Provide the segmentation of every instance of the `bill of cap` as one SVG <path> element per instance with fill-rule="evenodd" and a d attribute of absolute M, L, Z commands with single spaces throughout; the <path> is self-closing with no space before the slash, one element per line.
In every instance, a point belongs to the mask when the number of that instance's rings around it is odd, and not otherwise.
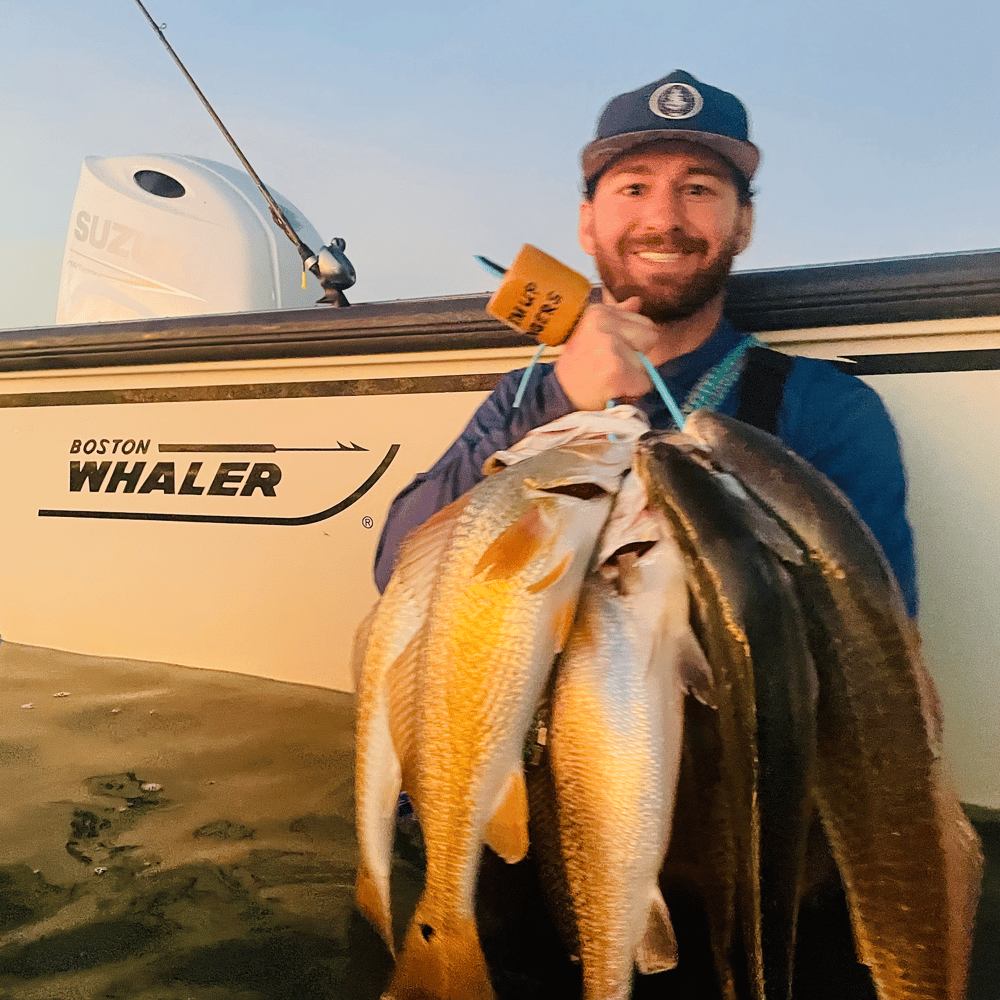
<path fill-rule="evenodd" d="M 664 140 L 669 141 L 682 140 L 701 145 L 713 150 L 731 163 L 748 181 L 752 178 L 760 162 L 760 151 L 753 143 L 705 131 L 671 128 L 660 130 L 645 130 L 620 134 L 594 140 L 583 149 L 581 157 L 584 178 L 588 182 L 602 171 L 611 161 L 634 147 Z"/>

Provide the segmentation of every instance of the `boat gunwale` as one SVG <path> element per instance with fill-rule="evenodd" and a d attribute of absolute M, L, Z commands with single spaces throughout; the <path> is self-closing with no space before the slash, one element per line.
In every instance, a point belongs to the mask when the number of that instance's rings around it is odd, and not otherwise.
<path fill-rule="evenodd" d="M 344 308 L 321 306 L 302 309 L 186 316 L 0 331 L 0 371 L 8 372 L 188 363 L 192 362 L 358 356 L 417 353 L 426 351 L 499 349 L 523 346 L 527 340 L 485 313 L 487 293 L 366 303 Z M 739 329 L 752 333 L 1000 315 L 1000 249 L 737 272 L 729 279 L 726 314 Z M 595 285 L 590 296 L 596 302 L 600 291 Z"/>

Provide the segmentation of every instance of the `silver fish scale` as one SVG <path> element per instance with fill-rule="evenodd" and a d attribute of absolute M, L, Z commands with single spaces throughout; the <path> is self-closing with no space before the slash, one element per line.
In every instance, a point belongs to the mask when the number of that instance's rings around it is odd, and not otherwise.
<path fill-rule="evenodd" d="M 611 583 L 592 573 L 585 582 L 573 632 L 557 669 L 552 709 L 548 765 L 553 777 L 559 843 L 539 845 L 541 850 L 559 854 L 559 862 L 543 864 L 544 873 L 564 872 L 575 925 L 574 945 L 583 963 L 584 1000 L 628 996 L 636 949 L 644 929 L 668 838 L 680 748 L 682 693 L 671 663 L 650 663 L 652 621 Z M 676 725 L 669 733 L 662 721 L 671 714 L 664 706 L 670 707 Z M 564 892 L 557 886 L 551 889 L 559 897 Z M 653 713 L 662 713 L 654 726 Z"/>

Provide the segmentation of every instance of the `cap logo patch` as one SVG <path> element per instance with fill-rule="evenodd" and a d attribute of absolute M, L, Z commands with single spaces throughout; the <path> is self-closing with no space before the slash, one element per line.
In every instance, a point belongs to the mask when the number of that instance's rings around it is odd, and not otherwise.
<path fill-rule="evenodd" d="M 665 84 L 654 91 L 649 100 L 649 106 L 652 112 L 658 116 L 667 119 L 686 119 L 697 115 L 703 107 L 703 100 L 701 95 L 693 86 L 679 82 Z"/>

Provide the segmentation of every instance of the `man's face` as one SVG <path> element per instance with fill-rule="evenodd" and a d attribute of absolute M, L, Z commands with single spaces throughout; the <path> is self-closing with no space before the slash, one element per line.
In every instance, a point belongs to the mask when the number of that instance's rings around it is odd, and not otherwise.
<path fill-rule="evenodd" d="M 599 179 L 593 199 L 581 204 L 579 237 L 582 248 L 593 257 L 604 285 L 618 302 L 637 294 L 642 300 L 641 313 L 659 323 L 690 317 L 721 293 L 735 256 L 749 244 L 753 209 L 740 204 L 730 169 L 724 160 L 709 149 L 679 140 L 637 150 L 616 161 Z"/>

